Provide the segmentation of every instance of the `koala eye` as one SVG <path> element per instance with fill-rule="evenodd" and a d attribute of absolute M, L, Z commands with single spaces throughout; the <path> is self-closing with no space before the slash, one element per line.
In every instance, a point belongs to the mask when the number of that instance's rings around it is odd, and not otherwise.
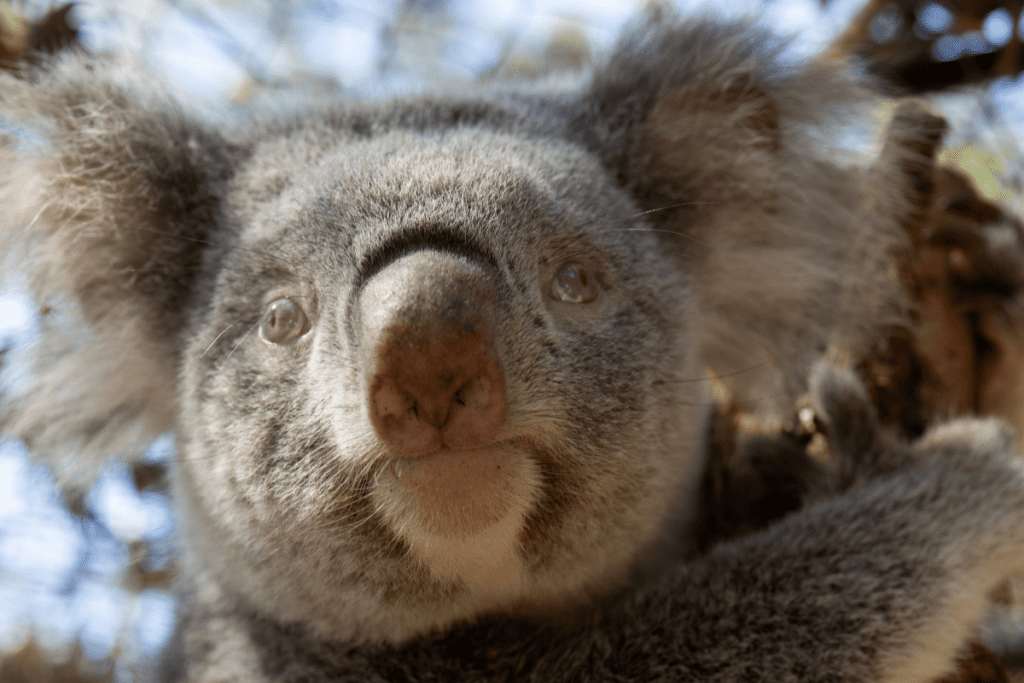
<path fill-rule="evenodd" d="M 596 299 L 600 290 L 595 279 L 580 262 L 570 262 L 563 265 L 552 282 L 551 289 L 551 295 L 555 300 L 570 303 L 588 303 Z"/>
<path fill-rule="evenodd" d="M 306 333 L 310 327 L 307 317 L 301 308 L 293 300 L 286 298 L 281 298 L 270 303 L 260 324 L 260 335 L 268 342 L 279 345 L 287 344 Z"/>

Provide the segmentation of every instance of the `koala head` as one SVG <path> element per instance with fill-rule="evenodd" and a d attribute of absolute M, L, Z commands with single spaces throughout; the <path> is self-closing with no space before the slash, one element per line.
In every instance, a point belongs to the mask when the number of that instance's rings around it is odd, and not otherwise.
<path fill-rule="evenodd" d="M 0 106 L 38 134 L 38 139 L 8 141 L 2 179 L 5 239 L 46 312 L 28 387 L 5 403 L 6 427 L 73 479 L 88 460 L 136 453 L 157 434 L 172 429 L 179 445 L 173 472 L 187 583 L 199 600 L 232 602 L 341 640 L 400 640 L 494 611 L 533 615 L 571 612 L 619 589 L 631 576 L 685 549 L 702 457 L 707 370 L 769 377 L 775 364 L 799 369 L 841 319 L 852 330 L 865 316 L 857 300 L 836 305 L 851 277 L 850 244 L 890 229 L 885 210 L 862 216 L 863 176 L 834 162 L 825 141 L 863 94 L 848 75 L 830 65 L 786 66 L 765 34 L 732 25 L 653 23 L 639 26 L 604 64 L 573 85 L 491 86 L 384 101 L 319 103 L 288 114 L 255 112 L 244 124 L 225 124 L 187 111 L 140 78 L 72 56 L 24 78 L 3 77 Z"/>
<path fill-rule="evenodd" d="M 291 619 L 313 619 L 324 631 L 405 635 L 483 611 L 561 607 L 622 578 L 639 548 L 653 543 L 680 490 L 691 483 L 700 465 L 684 451 L 694 447 L 702 401 L 691 326 L 672 323 L 696 317 L 678 256 L 660 249 L 660 237 L 640 224 L 636 207 L 591 156 L 562 141 L 523 139 L 501 130 L 468 128 L 430 132 L 395 130 L 360 139 L 342 131 L 326 153 L 305 149 L 302 140 L 272 140 L 273 160 L 291 171 L 288 184 L 251 207 L 231 208 L 245 225 L 216 259 L 217 282 L 199 294 L 182 354 L 181 445 L 176 487 L 189 530 L 204 567 Z M 254 165 L 240 167 L 231 192 L 248 204 L 266 184 L 266 161 L 254 154 Z"/>

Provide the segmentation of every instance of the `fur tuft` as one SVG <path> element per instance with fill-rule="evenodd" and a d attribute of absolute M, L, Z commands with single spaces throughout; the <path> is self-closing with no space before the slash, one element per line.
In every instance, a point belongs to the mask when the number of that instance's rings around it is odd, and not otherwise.
<path fill-rule="evenodd" d="M 17 364 L 31 369 L 31 378 L 3 399 L 4 430 L 23 438 L 37 455 L 50 462 L 65 482 L 84 485 L 102 463 L 116 456 L 131 458 L 140 454 L 154 437 L 174 426 L 177 351 L 208 231 L 222 221 L 216 187 L 232 174 L 227 146 L 160 93 L 143 87 L 116 66 L 87 63 L 78 55 L 68 55 L 22 78 L 0 73 L 0 108 L 22 128 L 4 142 L 0 167 L 0 199 L 4 207 L 0 243 L 9 272 L 24 272 L 41 312 L 43 334 L 34 348 L 20 351 Z"/>

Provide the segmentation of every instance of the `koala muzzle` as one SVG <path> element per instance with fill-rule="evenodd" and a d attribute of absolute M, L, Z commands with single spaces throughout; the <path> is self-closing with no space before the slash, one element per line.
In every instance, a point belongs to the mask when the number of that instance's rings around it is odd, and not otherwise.
<path fill-rule="evenodd" d="M 504 379 L 493 349 L 497 299 L 487 268 L 458 255 L 429 248 L 404 255 L 392 262 L 367 280 L 359 297 L 363 357 L 369 416 L 378 436 L 403 456 L 429 455 L 444 448 L 454 450 L 481 449 L 492 443 L 503 425 L 507 408 Z"/>

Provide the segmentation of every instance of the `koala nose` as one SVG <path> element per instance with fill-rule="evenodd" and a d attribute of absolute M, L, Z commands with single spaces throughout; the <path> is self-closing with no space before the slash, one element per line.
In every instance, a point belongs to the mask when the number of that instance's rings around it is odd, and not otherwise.
<path fill-rule="evenodd" d="M 392 262 L 365 282 L 359 301 L 369 416 L 378 436 L 400 453 L 408 456 L 425 455 L 446 447 L 457 450 L 481 448 L 493 442 L 505 419 L 507 405 L 502 371 L 493 350 L 496 295 L 485 269 L 462 256 L 433 250 L 420 250 Z"/>

